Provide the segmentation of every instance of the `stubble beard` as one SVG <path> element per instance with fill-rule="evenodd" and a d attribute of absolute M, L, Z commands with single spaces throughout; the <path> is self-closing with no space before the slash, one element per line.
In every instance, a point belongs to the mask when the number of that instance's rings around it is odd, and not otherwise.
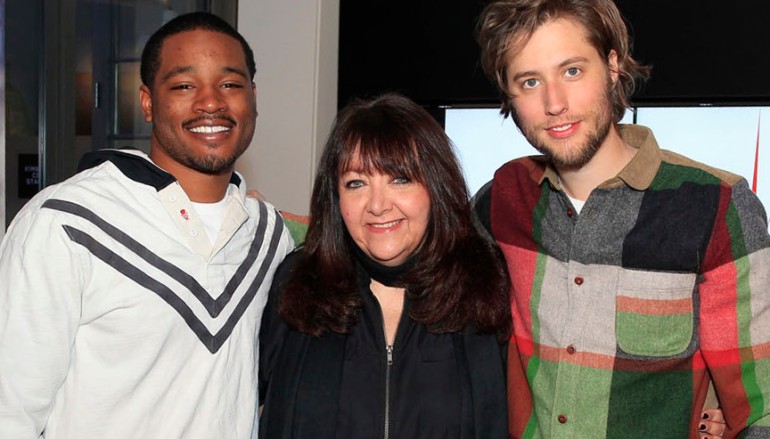
<path fill-rule="evenodd" d="M 155 125 L 152 132 L 158 143 L 158 145 L 171 159 L 189 169 L 208 175 L 215 175 L 231 171 L 235 162 L 246 150 L 250 144 L 253 134 L 239 140 L 231 154 L 223 157 L 216 154 L 216 150 L 221 146 L 217 144 L 207 144 L 207 154 L 197 155 L 188 149 L 186 145 L 180 144 L 178 139 L 163 130 L 157 129 Z M 236 124 L 233 120 L 234 128 L 244 129 L 245 127 Z"/>
<path fill-rule="evenodd" d="M 169 144 L 160 141 L 161 147 L 169 157 L 178 163 L 189 169 L 205 174 L 214 175 L 230 170 L 234 164 L 237 158 L 241 156 L 248 146 L 249 143 L 239 144 L 232 154 L 222 157 L 215 154 L 209 154 L 198 156 L 192 154 L 184 148 L 174 143 Z M 210 144 L 206 147 L 212 150 L 217 149 L 220 145 Z"/>
<path fill-rule="evenodd" d="M 233 166 L 236 160 L 241 156 L 248 146 L 248 142 L 244 144 L 239 144 L 237 148 L 229 156 L 223 157 L 217 156 L 213 154 L 199 157 L 191 156 L 188 155 L 187 162 L 183 164 L 192 169 L 199 172 L 212 175 L 219 174 L 225 171 L 229 171 Z M 207 145 L 209 148 L 214 149 L 218 148 L 218 145 Z"/>
<path fill-rule="evenodd" d="M 553 120 L 537 126 L 524 125 L 516 115 L 515 110 L 512 114 L 512 119 L 520 131 L 531 145 L 539 152 L 544 155 L 559 169 L 578 169 L 586 165 L 595 156 L 607 137 L 612 123 L 610 92 L 608 87 L 599 103 L 599 108 L 581 116 L 574 116 L 569 120 L 578 121 L 582 124 L 593 121 L 595 129 L 588 132 L 583 144 L 576 144 L 579 140 L 554 141 L 550 142 L 545 138 L 545 128 L 561 122 Z"/>

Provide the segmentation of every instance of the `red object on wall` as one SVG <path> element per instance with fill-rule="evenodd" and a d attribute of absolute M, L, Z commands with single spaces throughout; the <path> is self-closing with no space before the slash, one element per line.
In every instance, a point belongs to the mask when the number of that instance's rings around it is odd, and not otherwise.
<path fill-rule="evenodd" d="M 756 144 L 755 155 L 754 169 L 752 187 L 752 192 L 757 193 L 758 169 L 760 141 L 760 134 L 761 114 L 760 110 L 757 132 Z"/>

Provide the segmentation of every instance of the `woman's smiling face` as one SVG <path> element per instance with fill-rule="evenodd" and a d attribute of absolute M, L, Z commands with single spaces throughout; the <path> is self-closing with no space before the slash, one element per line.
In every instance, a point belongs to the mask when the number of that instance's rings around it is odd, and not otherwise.
<path fill-rule="evenodd" d="M 417 249 L 425 237 L 430 215 L 430 197 L 425 186 L 406 177 L 388 175 L 380 173 L 367 174 L 362 171 L 351 170 L 344 173 L 338 179 L 339 206 L 344 223 L 355 244 L 374 261 L 386 266 L 397 266 L 406 261 Z"/>

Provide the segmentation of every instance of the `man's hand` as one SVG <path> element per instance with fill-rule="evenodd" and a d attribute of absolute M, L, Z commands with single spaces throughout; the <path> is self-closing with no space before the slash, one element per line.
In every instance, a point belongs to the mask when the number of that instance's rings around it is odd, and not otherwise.
<path fill-rule="evenodd" d="M 708 409 L 703 412 L 699 426 L 700 438 L 709 439 L 721 439 L 722 436 L 725 430 L 725 424 L 723 414 L 720 409 Z"/>

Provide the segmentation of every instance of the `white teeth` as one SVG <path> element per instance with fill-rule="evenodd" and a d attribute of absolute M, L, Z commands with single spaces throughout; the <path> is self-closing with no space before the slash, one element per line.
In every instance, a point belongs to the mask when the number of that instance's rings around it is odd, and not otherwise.
<path fill-rule="evenodd" d="M 188 129 L 195 133 L 202 133 L 206 134 L 222 132 L 225 131 L 229 131 L 230 129 L 229 127 L 221 126 L 199 126 Z"/>
<path fill-rule="evenodd" d="M 377 228 L 389 228 L 394 226 L 400 222 L 400 220 L 396 220 L 388 223 L 382 224 L 372 224 L 372 227 Z"/>
<path fill-rule="evenodd" d="M 573 126 L 573 124 L 569 124 L 563 126 L 551 128 L 552 131 L 556 131 L 558 132 L 565 131 Z"/>

